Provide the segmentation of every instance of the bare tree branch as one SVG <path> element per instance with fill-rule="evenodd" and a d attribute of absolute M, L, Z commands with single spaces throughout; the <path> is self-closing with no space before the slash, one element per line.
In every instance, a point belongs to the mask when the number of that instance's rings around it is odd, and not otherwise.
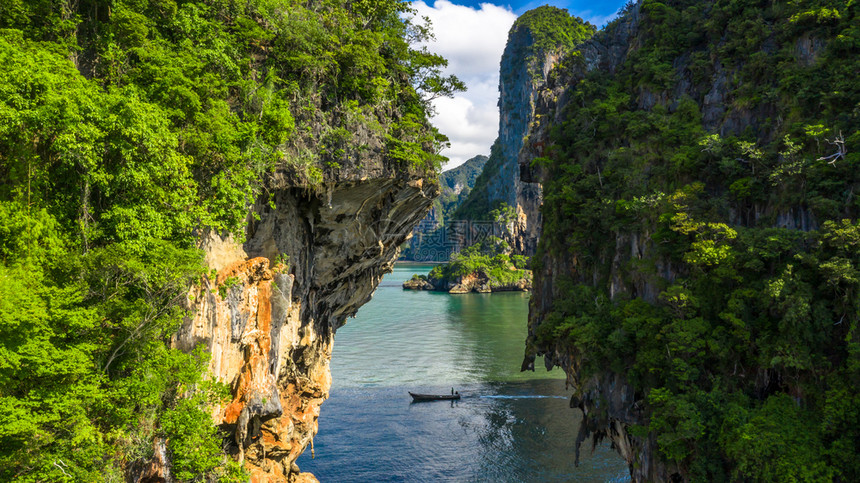
<path fill-rule="evenodd" d="M 845 144 L 844 138 L 840 130 L 839 136 L 835 137 L 833 141 L 829 140 L 826 140 L 828 144 L 832 145 L 837 147 L 837 152 L 833 154 L 828 156 L 824 156 L 817 159 L 819 161 L 824 160 L 828 160 L 828 164 L 834 165 L 836 161 L 840 159 L 844 159 L 844 157 L 847 153 L 847 148 Z"/>
<path fill-rule="evenodd" d="M 61 460 L 56 460 L 52 463 L 57 467 L 61 470 L 61 471 L 66 477 L 71 478 L 71 474 L 70 476 L 65 470 L 64 467 L 66 464 Z M 58 464 L 58 461 L 63 465 Z"/>

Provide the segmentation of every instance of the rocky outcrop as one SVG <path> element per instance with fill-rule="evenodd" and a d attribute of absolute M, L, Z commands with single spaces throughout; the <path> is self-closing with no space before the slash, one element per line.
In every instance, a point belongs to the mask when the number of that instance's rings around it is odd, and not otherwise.
<path fill-rule="evenodd" d="M 213 409 L 213 418 L 230 436 L 224 444 L 228 455 L 243 462 L 256 483 L 313 479 L 310 475 L 300 475 L 295 461 L 315 435 L 321 403 L 327 398 L 331 382 L 329 364 L 334 332 L 369 299 L 385 273 L 391 270 L 401 244 L 428 209 L 439 189 L 435 182 L 416 173 L 400 175 L 378 172 L 374 178 L 358 175 L 318 190 L 288 184 L 285 177 L 271 184 L 274 206 L 261 202 L 254 207 L 243 243 L 210 233 L 202 243 L 210 268 L 218 272 L 191 291 L 189 305 L 195 315 L 187 320 L 172 341 L 175 346 L 188 351 L 201 345 L 211 354 L 209 370 L 212 377 L 231 386 L 233 399 Z"/>
<path fill-rule="evenodd" d="M 446 285 L 448 293 L 455 294 L 461 294 L 473 292 L 484 293 L 511 291 L 529 291 L 532 287 L 531 271 L 525 276 L 513 282 L 507 283 L 501 283 L 493 281 L 487 274 L 482 271 L 478 271 L 449 282 Z"/>
<path fill-rule="evenodd" d="M 499 168 L 497 174 L 488 181 L 488 196 L 491 203 L 497 200 L 506 203 L 517 211 L 510 235 L 511 246 L 518 252 L 530 256 L 534 253 L 539 235 L 540 217 L 539 209 L 542 195 L 540 184 L 520 178 L 517 160 L 530 124 L 534 121 L 535 98 L 540 87 L 546 80 L 546 76 L 559 59 L 561 52 L 536 52 L 532 61 L 526 58 L 534 39 L 528 25 L 519 28 L 515 25 L 511 30 L 500 66 L 499 102 L 500 114 L 497 157 Z"/>
<path fill-rule="evenodd" d="M 532 273 L 528 270 L 522 270 L 523 276 L 512 282 L 500 282 L 495 280 L 482 270 L 451 279 L 417 276 L 403 283 L 403 289 L 447 292 L 453 294 L 462 294 L 474 292 L 479 293 L 486 293 L 512 291 L 530 291 L 532 287 Z"/>
<path fill-rule="evenodd" d="M 403 289 L 410 290 L 424 290 L 431 291 L 435 289 L 434 285 L 428 281 L 427 276 L 421 276 L 415 275 L 412 279 L 405 281 L 402 285 Z"/>

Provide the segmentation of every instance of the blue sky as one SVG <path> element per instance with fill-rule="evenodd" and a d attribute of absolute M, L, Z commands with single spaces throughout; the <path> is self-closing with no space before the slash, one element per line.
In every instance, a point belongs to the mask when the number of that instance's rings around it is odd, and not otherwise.
<path fill-rule="evenodd" d="M 462 0 L 426 0 L 412 2 L 419 16 L 428 16 L 431 20 L 436 41 L 427 45 L 430 50 L 443 56 L 450 61 L 446 73 L 456 75 L 467 84 L 469 90 L 452 98 L 438 99 L 434 102 L 436 113 L 433 119 L 435 125 L 450 138 L 451 147 L 442 152 L 451 160 L 443 169 L 450 169 L 479 154 L 487 155 L 498 133 L 498 91 L 499 65 L 509 29 L 518 16 L 528 10 L 543 5 L 550 5 L 567 9 L 570 14 L 578 16 L 600 27 L 613 18 L 626 0 L 589 2 L 580 0 L 554 1 L 508 1 L 486 2 Z"/>
<path fill-rule="evenodd" d="M 604 0 L 598 1 L 571 0 L 563 1 L 521 1 L 507 1 L 453 1 L 452 3 L 478 9 L 482 3 L 489 3 L 498 6 L 508 8 L 518 15 L 520 15 L 526 11 L 544 5 L 549 5 L 567 9 L 572 14 L 580 16 L 584 18 L 589 17 L 610 17 L 626 2 L 613 0 L 609 1 Z"/>

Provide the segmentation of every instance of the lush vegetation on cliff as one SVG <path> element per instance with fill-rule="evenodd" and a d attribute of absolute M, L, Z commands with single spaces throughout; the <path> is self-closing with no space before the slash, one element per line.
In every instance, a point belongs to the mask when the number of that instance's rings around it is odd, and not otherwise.
<path fill-rule="evenodd" d="M 245 481 L 237 465 L 221 457 L 221 439 L 205 407 L 225 395 L 223 388 L 201 378 L 207 362 L 203 352 L 184 354 L 168 348 L 169 338 L 179 327 L 190 282 L 207 274 L 195 242 L 205 230 L 231 231 L 240 237 L 251 204 L 265 199 L 265 184 L 276 170 L 309 189 L 355 165 L 364 151 L 374 151 L 393 170 L 438 170 L 438 148 L 446 140 L 427 123 L 428 99 L 461 88 L 457 78 L 439 76 L 444 59 L 409 45 L 429 35 L 428 27 L 408 21 L 409 3 L 396 1 L 314 1 L 130 0 L 102 1 L 15 0 L 0 2 L 0 252 L 0 396 L 4 409 L 0 422 L 0 478 L 4 481 L 121 481 L 152 458 L 155 438 L 166 442 L 174 477 L 184 480 L 216 479 Z"/>
<path fill-rule="evenodd" d="M 635 46 L 615 75 L 596 70 L 587 73 L 575 56 L 569 68 L 582 74 L 571 87 L 564 121 L 553 130 L 554 146 L 545 158 L 535 160 L 545 168 L 544 231 L 534 269 L 546 271 L 545 261 L 564 264 L 572 275 L 556 286 L 555 306 L 535 330 L 533 346 L 559 346 L 582 357 L 579 381 L 609 370 L 622 374 L 636 389 L 646 425 L 630 428 L 633 435 L 655 435 L 661 459 L 685 479 L 700 481 L 855 481 L 860 479 L 860 208 L 860 87 L 855 76 L 860 66 L 860 3 L 823 0 L 812 2 L 643 0 Z M 607 26 L 606 39 L 629 18 Z"/>
<path fill-rule="evenodd" d="M 502 140 L 502 132 L 492 147 L 490 157 L 469 195 L 456 210 L 453 217 L 460 220 L 491 220 L 490 212 L 504 203 L 512 204 L 514 200 L 505 194 L 513 191 L 514 180 L 502 174 L 503 165 L 517 162 L 516 157 L 531 118 L 533 108 L 528 99 L 517 99 L 520 94 L 538 86 L 543 82 L 543 68 L 545 56 L 549 54 L 561 55 L 572 51 L 576 45 L 591 37 L 596 30 L 594 26 L 578 17 L 572 16 L 566 10 L 546 5 L 528 11 L 519 17 L 511 28 L 502 62 L 500 82 L 508 87 L 500 101 L 501 116 L 513 119 L 507 123 L 521 125 L 522 132 L 512 132 L 513 139 Z M 516 144 L 506 148 L 501 144 L 506 141 Z M 499 183 L 510 184 L 511 188 L 499 187 Z M 515 169 L 507 174 L 518 175 Z"/>
<path fill-rule="evenodd" d="M 496 208 L 505 202 L 501 199 L 491 200 L 489 192 L 491 180 L 498 177 L 503 157 L 500 152 L 501 148 L 498 140 L 492 145 L 490 156 L 487 162 L 479 175 L 476 179 L 473 187 L 466 199 L 462 201 L 453 214 L 453 219 L 462 220 L 489 220 L 489 212 Z"/>
<path fill-rule="evenodd" d="M 596 30 L 595 26 L 578 17 L 570 15 L 565 9 L 544 5 L 525 12 L 516 21 L 511 29 L 511 37 L 521 30 L 527 31 L 531 41 L 510 52 L 514 58 L 522 58 L 533 81 L 538 82 L 543 81 L 543 73 L 540 69 L 545 55 L 554 53 L 563 54 L 570 52 L 579 44 L 593 35 Z M 511 72 L 501 72 L 502 76 L 511 75 Z"/>

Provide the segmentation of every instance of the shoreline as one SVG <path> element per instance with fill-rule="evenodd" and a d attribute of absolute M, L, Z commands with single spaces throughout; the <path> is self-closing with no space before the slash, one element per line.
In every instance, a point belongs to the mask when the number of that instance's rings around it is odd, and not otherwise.
<path fill-rule="evenodd" d="M 394 262 L 395 266 L 400 265 L 424 265 L 429 266 L 442 265 L 448 262 L 439 262 L 421 261 L 401 260 L 397 260 Z"/>

